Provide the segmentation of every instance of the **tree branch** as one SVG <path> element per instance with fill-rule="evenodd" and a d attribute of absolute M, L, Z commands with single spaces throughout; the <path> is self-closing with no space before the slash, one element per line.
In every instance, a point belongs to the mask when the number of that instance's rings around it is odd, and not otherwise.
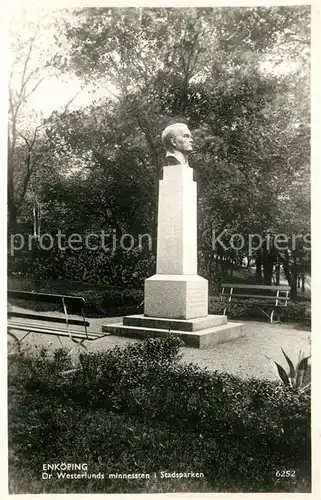
<path fill-rule="evenodd" d="M 26 56 L 24 63 L 21 80 L 21 84 L 20 88 L 23 89 L 25 82 L 25 78 L 27 70 L 31 55 L 35 40 L 35 35 L 30 41 L 29 49 Z"/>
<path fill-rule="evenodd" d="M 17 135 L 18 135 L 22 138 L 23 138 L 26 144 L 27 144 L 28 150 L 29 152 L 31 149 L 31 148 L 30 144 L 28 140 L 22 133 L 18 132 L 17 131 Z"/>
<path fill-rule="evenodd" d="M 35 91 L 43 80 L 45 79 L 42 77 L 33 88 L 29 93 L 24 96 L 23 101 L 23 102 L 27 100 L 30 95 L 35 92 Z"/>

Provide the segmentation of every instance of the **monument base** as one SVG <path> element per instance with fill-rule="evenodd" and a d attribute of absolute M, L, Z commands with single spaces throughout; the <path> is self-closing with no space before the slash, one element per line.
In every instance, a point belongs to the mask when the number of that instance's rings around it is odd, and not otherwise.
<path fill-rule="evenodd" d="M 188 319 L 208 316 L 208 284 L 207 280 L 197 275 L 179 275 L 157 274 L 145 280 L 144 311 L 145 316 L 150 317 L 177 319 Z"/>
<path fill-rule="evenodd" d="M 244 323 L 227 322 L 226 316 L 216 315 L 209 315 L 188 320 L 172 319 L 153 317 L 147 317 L 143 315 L 131 315 L 123 318 L 123 322 L 102 326 L 102 331 L 106 332 L 119 336 L 143 339 L 150 337 L 162 337 L 170 332 L 179 335 L 182 339 L 186 346 L 198 348 L 205 348 L 233 340 L 239 337 L 245 336 Z"/>

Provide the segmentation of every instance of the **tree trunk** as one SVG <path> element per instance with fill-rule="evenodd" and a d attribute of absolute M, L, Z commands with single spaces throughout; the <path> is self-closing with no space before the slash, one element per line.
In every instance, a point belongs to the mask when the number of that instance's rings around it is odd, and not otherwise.
<path fill-rule="evenodd" d="M 290 270 L 289 262 L 285 259 L 282 258 L 281 263 L 282 261 L 283 266 L 283 270 L 286 278 L 288 282 L 289 286 L 291 286 L 292 278 Z"/>
<path fill-rule="evenodd" d="M 291 291 L 290 293 L 293 300 L 297 298 L 297 257 L 294 257 L 291 274 L 292 276 Z"/>
<path fill-rule="evenodd" d="M 206 272 L 206 276 L 203 276 L 210 281 L 211 281 L 212 271 L 212 266 L 214 258 L 214 253 L 212 252 L 205 251 L 201 253 L 203 253 L 204 265 L 204 271 Z"/>
<path fill-rule="evenodd" d="M 276 285 L 279 286 L 280 284 L 280 261 L 278 256 L 276 266 L 275 265 L 276 278 Z"/>
<path fill-rule="evenodd" d="M 265 243 L 262 250 L 261 255 L 263 266 L 263 280 L 264 284 L 270 286 L 272 285 L 272 281 L 274 265 L 276 264 L 277 260 L 277 255 L 276 251 L 274 247 L 270 248 L 267 246 L 266 241 Z"/>
<path fill-rule="evenodd" d="M 263 283 L 266 285 L 271 286 L 272 282 L 273 270 L 273 262 L 269 260 L 265 261 L 267 262 L 263 262 Z"/>
<path fill-rule="evenodd" d="M 262 260 L 260 250 L 257 254 L 255 262 L 256 266 L 256 282 L 257 284 L 261 284 L 262 282 Z"/>
<path fill-rule="evenodd" d="M 9 197 L 8 202 L 8 230 L 9 234 L 13 234 L 17 232 L 18 220 L 18 211 L 15 205 L 11 202 Z"/>

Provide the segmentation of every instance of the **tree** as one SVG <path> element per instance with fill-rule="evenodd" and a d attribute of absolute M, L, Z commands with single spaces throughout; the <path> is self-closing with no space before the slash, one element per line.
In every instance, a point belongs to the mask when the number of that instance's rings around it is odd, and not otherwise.
<path fill-rule="evenodd" d="M 288 192 L 295 193 L 294 178 L 302 185 L 309 160 L 309 90 L 308 85 L 309 7 L 274 7 L 270 8 L 240 9 L 93 9 L 81 11 L 81 23 L 68 31 L 72 46 L 71 62 L 80 73 L 97 77 L 106 73 L 119 90 L 119 101 L 126 101 L 126 94 L 136 95 L 135 104 L 140 103 L 140 116 L 144 116 L 145 133 L 151 151 L 155 151 L 156 120 L 163 125 L 166 117 L 176 119 L 183 117 L 198 134 L 197 153 L 194 157 L 194 165 L 197 169 L 204 227 L 201 234 L 210 233 L 212 229 L 228 228 L 230 233 L 264 232 L 273 227 L 273 232 L 281 229 L 280 221 L 289 208 L 284 202 Z M 284 54 L 294 69 L 289 73 L 263 70 L 267 62 L 277 69 Z M 207 256 L 213 262 L 213 249 L 209 240 Z M 133 116 L 133 109 L 126 107 L 127 117 Z M 159 165 L 159 156 L 155 155 L 154 164 Z M 229 250 L 231 258 L 235 259 L 235 252 Z"/>
<path fill-rule="evenodd" d="M 46 135 L 57 158 L 66 158 L 68 175 L 62 173 L 52 186 L 44 186 L 42 197 L 50 207 L 53 220 L 85 230 L 94 227 L 119 227 L 121 231 L 146 231 L 155 234 L 157 187 L 161 173 L 163 149 L 160 140 L 161 130 L 171 122 L 184 120 L 194 132 L 196 150 L 190 160 L 197 177 L 199 193 L 199 245 L 201 270 L 213 283 L 219 273 L 240 264 L 250 251 L 248 244 L 240 250 L 233 248 L 213 248 L 212 232 L 225 230 L 224 242 L 228 243 L 232 235 L 238 233 L 246 240 L 250 233 L 309 231 L 309 192 L 303 189 L 309 170 L 309 7 L 292 7 L 194 9 L 132 8 L 82 9 L 74 12 L 74 18 L 66 23 L 65 34 L 70 50 L 63 65 L 88 82 L 109 88 L 109 98 L 103 97 L 85 109 L 73 112 L 54 113 L 46 125 Z M 267 282 L 271 277 L 268 254 L 264 254 Z M 295 268 L 285 266 L 286 273 L 295 273 Z"/>
<path fill-rule="evenodd" d="M 31 190 L 32 179 L 41 169 L 49 166 L 51 153 L 48 148 L 45 132 L 46 121 L 42 113 L 33 109 L 30 102 L 37 90 L 45 80 L 57 74 L 56 63 L 60 58 L 59 51 L 52 38 L 48 45 L 55 20 L 42 14 L 29 18 L 30 13 L 22 9 L 17 18 L 13 18 L 10 27 L 10 53 L 11 57 L 9 79 L 8 139 L 8 205 L 9 227 L 13 232 L 23 206 L 26 202 L 37 203 L 37 182 Z"/>

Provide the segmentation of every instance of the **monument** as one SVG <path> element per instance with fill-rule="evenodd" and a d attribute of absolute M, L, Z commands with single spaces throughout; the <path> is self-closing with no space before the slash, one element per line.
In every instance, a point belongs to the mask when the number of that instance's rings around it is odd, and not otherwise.
<path fill-rule="evenodd" d="M 166 127 L 162 134 L 162 140 L 166 153 L 163 171 L 163 179 L 159 181 L 157 250 L 156 274 L 145 280 L 144 305 L 144 314 L 124 317 L 122 323 L 103 325 L 102 330 L 117 335 L 140 338 L 163 335 L 169 331 L 179 333 L 186 345 L 202 348 L 231 340 L 244 335 L 243 323 L 228 323 L 225 315 L 208 315 L 208 281 L 197 274 L 197 187 L 193 177 L 193 171 L 188 162 L 188 155 L 193 149 L 193 138 L 186 124 L 178 123 Z"/>

